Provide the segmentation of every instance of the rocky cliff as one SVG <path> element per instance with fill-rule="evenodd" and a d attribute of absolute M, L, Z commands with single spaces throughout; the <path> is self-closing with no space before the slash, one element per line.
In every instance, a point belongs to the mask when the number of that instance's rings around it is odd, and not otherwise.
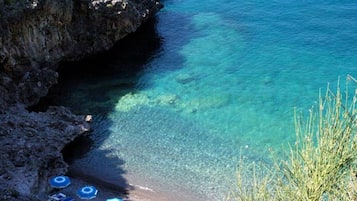
<path fill-rule="evenodd" d="M 109 49 L 117 41 L 135 30 L 147 19 L 161 8 L 161 4 L 155 0 L 30 0 L 9 0 L 5 1 L 0 0 L 0 14 L 1 18 L 0 25 L 0 73 L 1 77 L 0 94 L 7 94 L 0 99 L 0 107 L 6 105 L 20 102 L 26 105 L 32 105 L 37 102 L 39 97 L 46 94 L 48 88 L 56 82 L 57 76 L 55 69 L 58 62 L 65 60 L 77 60 L 86 55 Z"/>
<path fill-rule="evenodd" d="M 65 108 L 61 107 L 51 107 L 45 112 L 29 112 L 26 108 L 37 103 L 41 97 L 46 95 L 49 88 L 57 82 L 58 76 L 56 69 L 60 61 L 78 60 L 87 55 L 107 50 L 112 47 L 114 43 L 135 30 L 144 22 L 158 11 L 162 6 L 157 0 L 0 0 L 0 158 L 0 200 L 36 200 L 46 189 L 48 176 L 64 173 L 67 167 L 63 160 L 60 152 L 66 144 L 88 130 L 89 126 L 84 117 L 75 115 Z"/>

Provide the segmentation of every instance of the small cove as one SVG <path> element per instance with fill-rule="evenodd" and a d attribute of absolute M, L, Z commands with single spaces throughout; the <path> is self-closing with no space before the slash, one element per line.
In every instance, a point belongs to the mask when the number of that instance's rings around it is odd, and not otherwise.
<path fill-rule="evenodd" d="M 357 11 L 357 4 L 345 2 L 288 3 L 281 1 L 269 2 L 249 1 L 222 2 L 208 1 L 203 5 L 197 1 L 165 1 L 166 6 L 153 21 L 148 23 L 136 33 L 127 37 L 108 53 L 80 62 L 64 64 L 61 73 L 63 79 L 53 95 L 56 104 L 64 105 L 81 114 L 92 114 L 94 118 L 92 135 L 93 145 L 88 153 L 74 161 L 74 165 L 114 183 L 120 183 L 123 178 L 128 183 L 142 186 L 173 196 L 185 193 L 184 199 L 197 201 L 210 199 L 223 200 L 234 184 L 234 174 L 240 154 L 252 161 L 268 162 L 268 149 L 272 148 L 278 152 L 286 145 L 294 141 L 293 111 L 295 107 L 305 113 L 316 102 L 319 89 L 325 89 L 328 82 L 334 87 L 339 76 L 343 82 L 347 74 L 356 75 L 357 58 L 354 54 L 357 49 L 357 16 L 351 14 Z"/>

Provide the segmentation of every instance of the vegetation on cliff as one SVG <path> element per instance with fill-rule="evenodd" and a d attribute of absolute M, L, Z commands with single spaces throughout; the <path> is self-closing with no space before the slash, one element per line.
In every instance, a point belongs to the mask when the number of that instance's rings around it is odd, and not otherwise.
<path fill-rule="evenodd" d="M 249 164 L 242 159 L 242 164 L 239 164 L 237 179 L 237 187 L 227 200 L 247 201 L 278 200 L 294 200 L 309 201 L 332 200 L 344 200 L 346 201 L 357 200 L 357 180 L 356 176 L 357 160 L 357 111 L 356 107 L 357 99 L 357 87 L 350 98 L 347 84 L 357 81 L 352 77 L 348 75 L 345 95 L 342 95 L 339 85 L 335 93 L 328 87 L 325 96 L 320 98 L 318 105 L 309 110 L 309 116 L 306 121 L 296 112 L 295 120 L 296 136 L 296 140 L 295 145 L 289 147 L 291 152 L 287 153 L 286 160 L 279 160 L 277 156 L 274 156 L 275 169 L 261 165 Z"/>

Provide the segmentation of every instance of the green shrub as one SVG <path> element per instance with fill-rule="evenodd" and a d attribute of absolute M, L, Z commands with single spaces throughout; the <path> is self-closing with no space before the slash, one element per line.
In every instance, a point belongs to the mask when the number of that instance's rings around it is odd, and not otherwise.
<path fill-rule="evenodd" d="M 276 155 L 273 160 L 276 167 L 274 171 L 268 171 L 268 168 L 254 165 L 254 171 L 247 169 L 238 168 L 237 189 L 229 196 L 228 200 L 246 201 L 281 200 L 317 201 L 324 200 L 357 200 L 356 166 L 357 160 L 357 137 L 356 133 L 357 123 L 357 111 L 355 107 L 357 100 L 357 89 L 349 100 L 348 91 L 348 82 L 357 82 L 353 77 L 348 76 L 346 91 L 344 97 L 341 92 L 339 85 L 335 94 L 328 88 L 324 97 L 320 95 L 318 107 L 310 109 L 310 114 L 305 123 L 301 115 L 295 115 L 296 141 L 295 145 L 291 146 L 286 160 L 278 161 Z M 257 168 L 261 169 L 260 173 L 255 172 Z M 260 181 L 254 181 L 258 177 Z"/>
<path fill-rule="evenodd" d="M 274 173 L 269 170 L 264 164 L 260 163 L 256 164 L 257 163 L 249 163 L 241 156 L 237 170 L 237 182 L 234 190 L 228 196 L 227 200 L 242 201 L 256 201 L 273 200 L 273 196 L 271 186 L 274 182 Z"/>

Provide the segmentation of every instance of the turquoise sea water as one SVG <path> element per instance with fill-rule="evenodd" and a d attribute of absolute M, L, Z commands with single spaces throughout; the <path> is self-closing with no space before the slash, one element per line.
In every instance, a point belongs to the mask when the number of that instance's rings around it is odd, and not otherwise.
<path fill-rule="evenodd" d="M 195 201 L 212 200 L 223 200 L 234 185 L 234 175 L 240 154 L 252 161 L 268 161 L 268 149 L 272 148 L 279 153 L 283 147 L 294 140 L 293 110 L 297 108 L 304 113 L 317 101 L 319 89 L 325 89 L 328 82 L 335 86 L 339 75 L 344 82 L 347 74 L 357 77 L 357 2 L 349 1 L 239 1 L 228 1 L 168 0 L 163 2 L 166 6 L 157 16 L 154 30 L 146 28 L 140 35 L 129 36 L 128 43 L 137 45 L 119 44 L 119 48 L 108 55 L 87 62 L 71 64 L 75 67 L 81 66 L 82 72 L 64 81 L 67 89 L 57 101 L 81 113 L 91 113 L 94 117 L 92 138 L 95 144 L 85 157 L 78 160 L 73 164 L 113 182 L 120 181 L 127 184 L 137 185 L 178 198 Z M 119 49 L 125 45 L 125 52 Z"/>

